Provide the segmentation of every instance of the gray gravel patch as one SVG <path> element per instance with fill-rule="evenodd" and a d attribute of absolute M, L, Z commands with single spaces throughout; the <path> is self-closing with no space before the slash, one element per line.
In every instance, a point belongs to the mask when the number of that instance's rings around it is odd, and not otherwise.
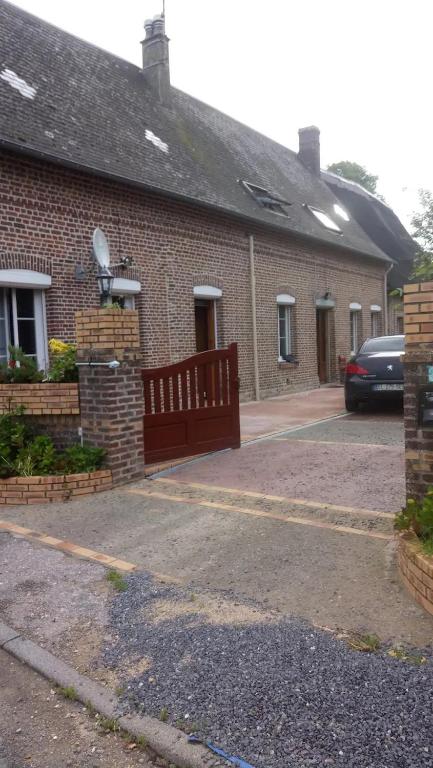
<path fill-rule="evenodd" d="M 333 441 L 338 442 L 386 445 L 399 445 L 404 446 L 404 428 L 402 420 L 381 418 L 376 420 L 373 415 L 368 414 L 365 419 L 362 414 L 339 419 L 329 420 L 328 422 L 303 428 L 292 432 L 284 433 L 279 436 L 286 439 L 297 440 Z"/>
<path fill-rule="evenodd" d="M 250 762 L 257 768 L 306 768 L 310 766 L 339 766 L 358 768 L 426 768 L 433 766 L 432 698 L 433 660 L 430 651 L 424 652 L 428 663 L 418 666 L 389 657 L 384 651 L 378 654 L 363 654 L 349 649 L 345 642 L 298 619 L 269 616 L 266 621 L 223 622 L 203 614 L 185 590 L 157 583 L 144 573 L 128 576 L 129 589 L 115 598 L 110 615 L 112 641 L 104 647 L 103 662 L 109 666 L 126 668 L 128 660 L 146 657 L 148 664 L 146 670 L 125 678 L 125 703 L 133 710 L 137 708 L 157 717 L 166 708 L 171 723 L 188 723 L 200 735 Z M 173 609 L 158 619 L 158 607 L 163 603 Z M 235 600 L 231 594 L 225 594 L 226 601 Z"/>

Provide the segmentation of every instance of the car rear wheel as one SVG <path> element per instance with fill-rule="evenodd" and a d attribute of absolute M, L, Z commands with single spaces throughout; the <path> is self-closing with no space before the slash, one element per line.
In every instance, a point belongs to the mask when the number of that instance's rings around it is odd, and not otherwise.
<path fill-rule="evenodd" d="M 352 398 L 345 397 L 345 404 L 346 410 L 350 412 L 354 412 L 358 410 L 358 401 Z"/>

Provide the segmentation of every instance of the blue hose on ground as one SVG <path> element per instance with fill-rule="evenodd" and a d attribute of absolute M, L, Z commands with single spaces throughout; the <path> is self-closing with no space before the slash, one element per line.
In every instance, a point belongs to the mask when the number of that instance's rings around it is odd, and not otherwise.
<path fill-rule="evenodd" d="M 188 742 L 193 743 L 199 743 L 204 745 L 213 752 L 228 761 L 235 765 L 239 768 L 254 768 L 253 766 L 240 758 L 230 755 L 223 750 L 219 748 L 207 741 L 201 739 L 191 734 L 188 738 Z"/>

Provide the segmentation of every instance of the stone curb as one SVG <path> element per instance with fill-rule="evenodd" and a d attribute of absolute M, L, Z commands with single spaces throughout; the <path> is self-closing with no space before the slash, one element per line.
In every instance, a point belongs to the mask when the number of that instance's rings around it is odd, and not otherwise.
<path fill-rule="evenodd" d="M 130 715 L 118 716 L 121 706 L 118 698 L 112 691 L 80 674 L 73 668 L 33 642 L 21 636 L 17 631 L 0 621 L 0 647 L 19 660 L 27 664 L 37 672 L 61 687 L 73 686 L 80 701 L 85 705 L 90 704 L 99 713 L 108 718 L 116 718 L 120 727 L 136 738 L 143 737 L 150 748 L 159 756 L 180 768 L 222 768 L 229 763 L 220 760 L 202 745 L 189 744 L 183 732 L 150 716 Z"/>

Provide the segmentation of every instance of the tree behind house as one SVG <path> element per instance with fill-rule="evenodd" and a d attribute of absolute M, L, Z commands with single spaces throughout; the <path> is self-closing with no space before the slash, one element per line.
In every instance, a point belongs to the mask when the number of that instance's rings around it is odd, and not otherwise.
<path fill-rule="evenodd" d="M 428 190 L 422 189 L 419 192 L 420 210 L 414 214 L 411 221 L 413 229 L 412 235 L 419 245 L 419 250 L 416 255 L 414 265 L 413 277 L 422 280 L 433 280 L 433 193 Z"/>
<path fill-rule="evenodd" d="M 328 171 L 350 181 L 356 182 L 373 194 L 376 194 L 376 189 L 378 177 L 368 172 L 366 168 L 355 162 L 349 161 L 341 161 L 327 166 Z"/>

